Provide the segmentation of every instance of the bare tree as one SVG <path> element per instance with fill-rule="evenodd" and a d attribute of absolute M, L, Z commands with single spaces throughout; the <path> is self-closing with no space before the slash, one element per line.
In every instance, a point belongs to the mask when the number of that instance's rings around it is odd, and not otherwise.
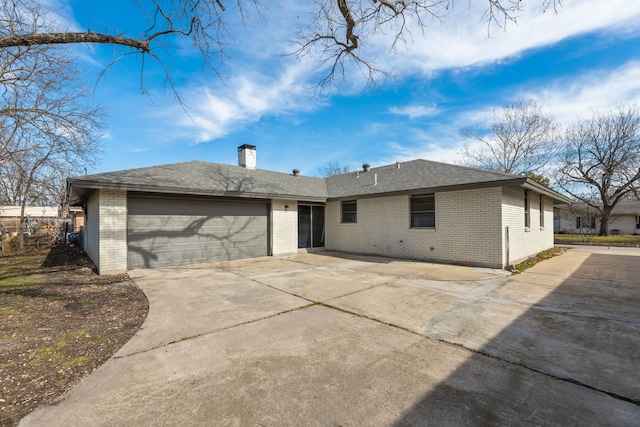
<path fill-rule="evenodd" d="M 495 110 L 493 121 L 484 127 L 479 129 L 463 128 L 460 133 L 466 138 L 462 153 L 467 164 L 501 172 L 518 174 L 537 173 L 545 167 L 557 153 L 560 138 L 559 131 L 559 125 L 554 116 L 543 111 L 543 104 L 536 100 L 518 100 L 515 104 L 506 106 Z"/>
<path fill-rule="evenodd" d="M 79 71 L 65 51 L 58 47 L 45 45 L 8 47 L 0 50 L 0 141 L 0 189 L 3 198 L 21 207 L 21 225 L 24 225 L 24 212 L 27 205 L 41 199 L 46 192 L 45 186 L 53 182 L 51 174 L 65 164 L 90 163 L 100 152 L 98 133 L 101 127 L 101 111 L 91 102 L 88 89 L 79 82 Z M 31 11 L 21 10 L 24 23 L 35 31 L 47 31 L 50 27 L 47 15 L 38 9 Z"/>
<path fill-rule="evenodd" d="M 327 163 L 327 164 L 318 169 L 318 174 L 322 177 L 328 177 L 341 174 L 348 173 L 352 171 L 352 169 L 345 165 L 343 165 L 338 161 L 333 161 Z"/>
<path fill-rule="evenodd" d="M 557 180 L 561 188 L 578 200 L 589 206 L 599 213 L 600 223 L 599 235 L 609 235 L 608 229 L 614 207 L 621 201 L 632 195 L 636 197 L 640 196 L 640 111 L 637 105 L 620 107 L 615 111 L 604 114 L 598 114 L 590 119 L 581 121 L 566 132 L 565 144 Z"/>
<path fill-rule="evenodd" d="M 41 0 L 0 0 L 2 6 L 1 17 L 0 48 L 54 44 L 85 43 L 109 44 L 126 48 L 124 55 L 138 54 L 156 59 L 164 66 L 160 52 L 179 39 L 186 39 L 201 53 L 205 63 L 215 68 L 212 60 L 223 58 L 223 46 L 231 40 L 226 24 L 230 8 L 244 20 L 250 9 L 260 14 L 264 7 L 259 0 L 167 0 L 131 1 L 131 8 L 121 12 L 144 19 L 146 28 L 135 34 L 125 32 L 123 28 L 102 32 L 93 31 L 71 32 L 59 28 L 47 31 L 30 31 L 28 13 L 44 11 Z M 402 1 L 380 0 L 315 0 L 311 25 L 302 24 L 295 34 L 295 56 L 318 55 L 319 67 L 327 70 L 323 83 L 331 83 L 337 75 L 345 73 L 345 60 L 352 60 L 371 81 L 379 74 L 387 71 L 377 69 L 373 60 L 367 58 L 362 48 L 374 34 L 382 34 L 392 38 L 394 48 L 397 43 L 409 43 L 413 37 L 408 23 L 416 24 L 420 32 L 426 31 L 431 22 L 446 16 L 454 5 L 454 0 L 420 0 Z M 487 8 L 483 17 L 488 25 L 505 26 L 508 21 L 516 22 L 518 14 L 525 8 L 525 0 L 486 0 Z M 541 3 L 543 10 L 557 7 L 561 0 L 529 0 L 533 3 Z M 165 66 L 165 72 L 169 78 L 169 68 Z"/>

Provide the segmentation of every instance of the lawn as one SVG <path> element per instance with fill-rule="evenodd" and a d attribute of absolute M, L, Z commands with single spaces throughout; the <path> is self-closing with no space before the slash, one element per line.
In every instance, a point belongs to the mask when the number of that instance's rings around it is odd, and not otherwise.
<path fill-rule="evenodd" d="M 0 426 L 15 426 L 21 418 L 40 405 L 52 403 L 104 362 L 135 334 L 146 317 L 148 303 L 143 293 L 126 275 L 110 276 L 98 276 L 93 270 L 93 265 L 84 252 L 67 244 L 48 249 L 35 249 L 12 254 L 0 253 L 0 317 L 2 321 L 0 329 Z"/>
<path fill-rule="evenodd" d="M 554 244 L 588 245 L 615 246 L 626 247 L 640 247 L 640 235 L 617 235 L 603 236 L 593 235 L 571 234 L 556 234 L 554 237 Z"/>

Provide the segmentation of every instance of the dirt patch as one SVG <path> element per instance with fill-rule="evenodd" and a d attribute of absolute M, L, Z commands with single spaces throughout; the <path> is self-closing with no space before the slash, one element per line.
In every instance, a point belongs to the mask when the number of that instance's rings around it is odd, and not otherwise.
<path fill-rule="evenodd" d="M 15 426 L 20 419 L 40 405 L 51 404 L 108 359 L 138 331 L 148 312 L 148 303 L 143 293 L 126 275 L 98 276 L 92 263 L 82 250 L 65 244 L 48 249 L 33 250 L 9 255 L 0 255 L 0 316 L 2 323 L 0 330 L 0 426 Z"/>

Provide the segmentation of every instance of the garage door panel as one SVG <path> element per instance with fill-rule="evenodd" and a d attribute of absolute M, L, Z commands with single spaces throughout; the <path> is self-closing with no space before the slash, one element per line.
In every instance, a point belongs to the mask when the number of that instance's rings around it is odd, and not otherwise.
<path fill-rule="evenodd" d="M 262 256 L 267 255 L 267 205 L 263 203 L 252 203 L 209 201 L 198 199 L 172 199 L 164 200 L 152 199 L 150 204 L 146 198 L 130 198 L 128 209 L 128 260 L 129 268 L 147 268 Z M 193 214 L 187 215 L 190 210 Z"/>

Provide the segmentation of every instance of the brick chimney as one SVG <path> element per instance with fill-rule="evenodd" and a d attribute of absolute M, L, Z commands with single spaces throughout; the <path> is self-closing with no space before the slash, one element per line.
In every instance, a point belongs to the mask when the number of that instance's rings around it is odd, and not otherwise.
<path fill-rule="evenodd" d="M 255 170 L 257 162 L 256 159 L 256 145 L 244 144 L 238 147 L 238 165 L 247 169 Z"/>

